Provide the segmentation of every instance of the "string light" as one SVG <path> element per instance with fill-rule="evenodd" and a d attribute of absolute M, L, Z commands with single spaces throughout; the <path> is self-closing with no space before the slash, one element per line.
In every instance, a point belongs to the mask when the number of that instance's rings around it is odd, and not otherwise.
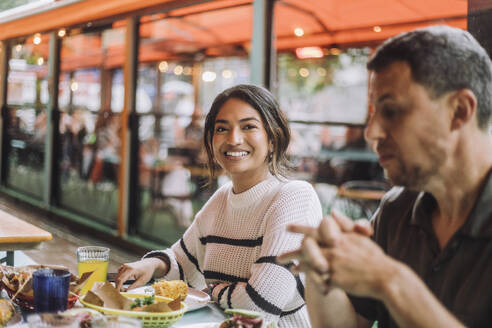
<path fill-rule="evenodd" d="M 205 82 L 213 82 L 216 78 L 216 73 L 211 71 L 204 71 L 202 75 L 202 80 Z"/>
<path fill-rule="evenodd" d="M 382 31 L 382 30 L 380 26 L 374 26 L 373 28 L 374 32 L 378 33 Z"/>
<path fill-rule="evenodd" d="M 233 75 L 231 70 L 226 69 L 222 71 L 222 77 L 226 79 L 228 79 L 232 77 L 232 75 Z"/>
<path fill-rule="evenodd" d="M 302 77 L 306 78 L 308 77 L 310 73 L 308 69 L 306 68 L 300 68 L 299 71 L 299 75 Z"/>
<path fill-rule="evenodd" d="M 61 38 L 63 38 L 66 34 L 66 30 L 63 28 L 61 28 L 58 32 L 58 36 Z"/>
<path fill-rule="evenodd" d="M 158 68 L 160 72 L 166 72 L 168 70 L 169 66 L 167 62 L 165 61 L 163 61 L 159 63 Z"/>
<path fill-rule="evenodd" d="M 41 37 L 40 33 L 36 33 L 34 36 L 33 41 L 34 44 L 38 45 L 40 44 L 42 40 L 41 41 Z"/>
<path fill-rule="evenodd" d="M 179 65 L 177 65 L 174 69 L 174 74 L 177 75 L 181 75 L 183 72 L 183 66 Z"/>
<path fill-rule="evenodd" d="M 294 29 L 294 34 L 298 37 L 302 37 L 304 34 L 304 30 L 300 27 L 298 27 Z"/>
<path fill-rule="evenodd" d="M 43 57 L 39 57 L 37 60 L 37 65 L 41 66 L 41 64 L 42 66 L 44 62 L 44 58 Z"/>
<path fill-rule="evenodd" d="M 295 53 L 296 51 L 296 55 L 299 59 L 314 58 L 322 58 L 324 55 L 323 50 L 319 47 L 304 47 L 302 48 L 296 48 Z"/>
<path fill-rule="evenodd" d="M 78 83 L 76 81 L 72 81 L 71 85 L 70 86 L 71 89 L 74 93 L 77 89 L 78 91 Z"/>
<path fill-rule="evenodd" d="M 326 69 L 325 69 L 321 67 L 318 67 L 316 71 L 318 75 L 323 77 L 326 76 L 327 72 Z"/>

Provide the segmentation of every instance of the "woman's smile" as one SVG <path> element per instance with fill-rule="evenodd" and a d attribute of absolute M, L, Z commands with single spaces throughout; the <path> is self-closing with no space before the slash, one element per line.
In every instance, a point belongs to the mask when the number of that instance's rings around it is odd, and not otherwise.
<path fill-rule="evenodd" d="M 245 157 L 249 155 L 249 152 L 245 151 L 227 151 L 223 153 L 225 157 L 230 160 L 241 160 L 245 158 Z"/>

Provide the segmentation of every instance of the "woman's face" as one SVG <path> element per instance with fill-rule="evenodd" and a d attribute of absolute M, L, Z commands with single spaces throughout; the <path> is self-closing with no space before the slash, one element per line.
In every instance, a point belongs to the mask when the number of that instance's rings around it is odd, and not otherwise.
<path fill-rule="evenodd" d="M 219 111 L 215 120 L 214 131 L 212 143 L 215 158 L 220 166 L 226 171 L 231 178 L 233 183 L 235 193 L 240 193 L 250 188 L 265 179 L 269 174 L 267 157 L 271 149 L 267 134 L 261 117 L 258 111 L 242 100 L 231 98 L 225 102 Z"/>

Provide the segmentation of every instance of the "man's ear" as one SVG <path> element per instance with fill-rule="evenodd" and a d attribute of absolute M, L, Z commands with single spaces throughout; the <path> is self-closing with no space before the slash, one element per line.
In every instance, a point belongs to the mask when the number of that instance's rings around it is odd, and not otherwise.
<path fill-rule="evenodd" d="M 470 121 L 474 119 L 477 109 L 477 101 L 476 97 L 473 92 L 469 89 L 460 89 L 454 94 L 451 99 L 452 110 L 451 129 L 454 130 L 458 129 Z"/>

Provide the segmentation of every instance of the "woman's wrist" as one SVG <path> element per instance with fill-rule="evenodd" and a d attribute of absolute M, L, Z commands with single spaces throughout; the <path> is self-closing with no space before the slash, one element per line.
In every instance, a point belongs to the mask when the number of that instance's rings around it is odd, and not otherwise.
<path fill-rule="evenodd" d="M 151 260 L 154 271 L 153 269 L 153 276 L 156 277 L 160 277 L 164 276 L 169 272 L 170 264 L 169 258 L 167 258 L 163 256 L 153 256 L 145 259 L 147 260 Z"/>

